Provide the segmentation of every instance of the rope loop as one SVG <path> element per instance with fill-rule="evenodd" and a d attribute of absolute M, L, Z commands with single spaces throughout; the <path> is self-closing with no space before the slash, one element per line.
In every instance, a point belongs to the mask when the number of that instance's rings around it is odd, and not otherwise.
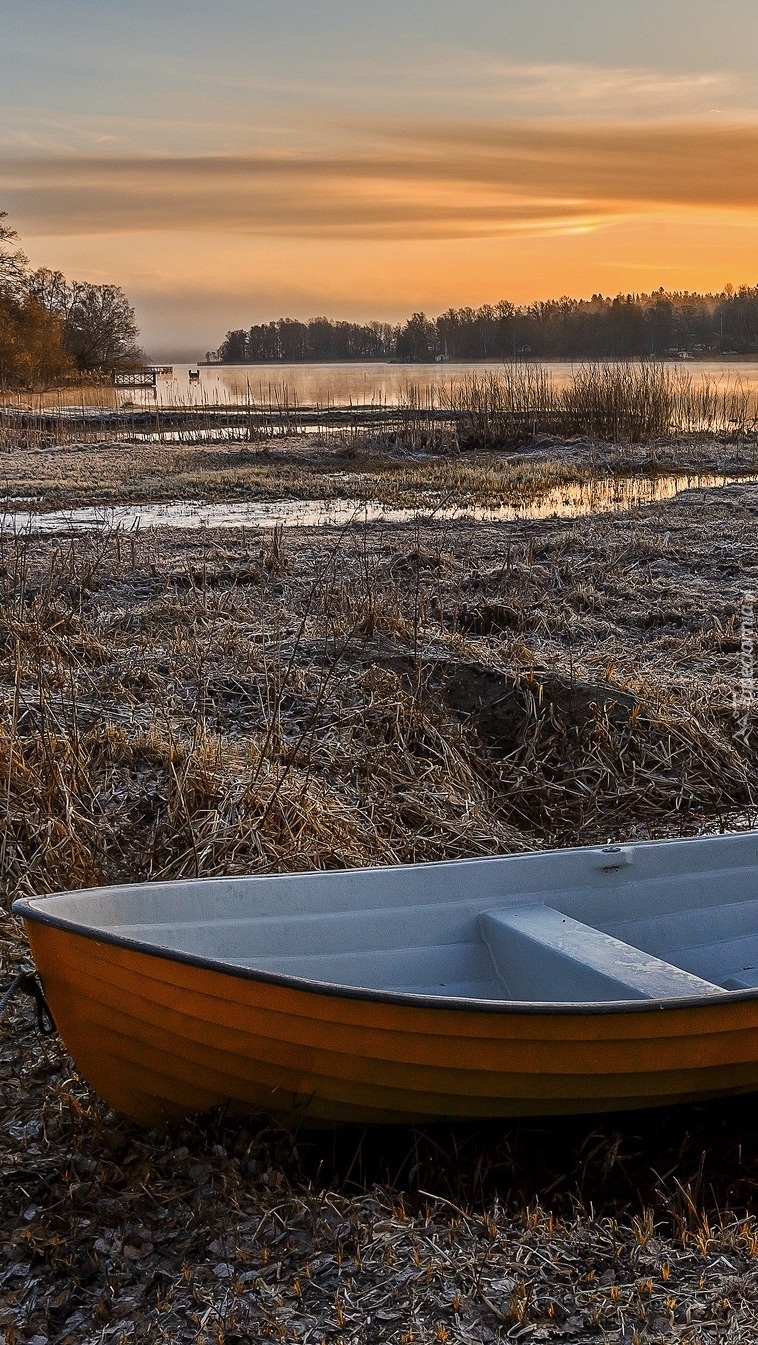
<path fill-rule="evenodd" d="M 54 1035 L 57 1029 L 44 993 L 43 987 L 35 970 L 26 968 L 18 973 L 0 999 L 0 1020 L 11 1000 L 19 993 L 23 994 L 35 1000 L 37 1028 L 42 1037 Z"/>

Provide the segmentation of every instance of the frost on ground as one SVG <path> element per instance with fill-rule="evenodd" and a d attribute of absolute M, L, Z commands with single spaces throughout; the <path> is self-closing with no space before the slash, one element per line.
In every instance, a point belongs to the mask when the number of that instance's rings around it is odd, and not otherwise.
<path fill-rule="evenodd" d="M 2 789 L 0 986 L 29 956 L 9 906 L 14 895 L 117 880 L 401 862 L 755 825 L 756 705 L 735 716 L 744 593 L 758 589 L 758 488 L 744 483 L 620 515 L 499 525 L 449 523 L 344 529 L 37 538 L 0 536 L 0 785 Z M 292 1136 L 220 1116 L 145 1135 L 113 1117 L 76 1076 L 56 1041 L 37 1041 L 31 1004 L 14 1002 L 0 1030 L 0 1340 L 16 1345 L 113 1341 L 487 1342 L 513 1340 L 745 1342 L 757 1340 L 754 1103 L 715 1104 L 649 1117 L 411 1132 Z"/>

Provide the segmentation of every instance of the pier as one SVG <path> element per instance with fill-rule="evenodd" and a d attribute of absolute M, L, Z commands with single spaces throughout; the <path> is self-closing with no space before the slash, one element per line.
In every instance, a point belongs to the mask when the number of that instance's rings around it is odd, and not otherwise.
<path fill-rule="evenodd" d="M 128 370 L 114 370 L 112 376 L 113 386 L 119 388 L 155 388 L 158 376 L 173 376 L 173 366 L 154 366 L 140 369 Z"/>

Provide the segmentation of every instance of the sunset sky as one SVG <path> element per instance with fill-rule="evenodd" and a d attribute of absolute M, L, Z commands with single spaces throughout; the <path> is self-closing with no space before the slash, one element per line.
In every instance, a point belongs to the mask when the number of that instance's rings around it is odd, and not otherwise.
<path fill-rule="evenodd" d="M 227 329 L 283 315 L 397 319 L 420 307 L 433 315 L 452 305 L 667 288 L 711 289 L 758 280 L 758 4 L 752 0 L 373 0 L 64 0 L 2 0 L 0 54 L 0 200 L 34 264 L 62 268 L 71 278 L 122 284 L 135 306 L 146 348 L 153 358 L 192 358 L 218 345 Z"/>

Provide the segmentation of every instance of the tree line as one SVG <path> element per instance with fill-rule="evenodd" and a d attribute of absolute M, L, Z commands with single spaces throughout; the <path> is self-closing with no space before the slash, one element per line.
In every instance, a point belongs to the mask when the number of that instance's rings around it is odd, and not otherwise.
<path fill-rule="evenodd" d="M 61 272 L 43 268 L 32 271 L 14 230 L 6 223 L 7 212 L 0 212 L 0 388 L 54 386 L 82 373 L 101 372 L 142 362 L 134 311 L 122 289 L 116 285 L 68 281 Z"/>
<path fill-rule="evenodd" d="M 527 357 L 590 359 L 664 357 L 668 355 L 747 354 L 758 351 L 758 287 L 727 285 L 719 295 L 659 290 L 650 294 L 636 293 L 612 297 L 596 294 L 587 300 L 564 297 L 520 307 L 506 301 L 477 308 L 451 308 L 434 319 L 418 311 L 401 324 L 374 322 L 362 324 L 319 317 L 304 322 L 289 317 L 228 332 L 217 351 L 208 356 L 225 363 L 255 363 L 333 360 L 393 360 L 417 362 L 440 360 L 504 360 Z"/>

